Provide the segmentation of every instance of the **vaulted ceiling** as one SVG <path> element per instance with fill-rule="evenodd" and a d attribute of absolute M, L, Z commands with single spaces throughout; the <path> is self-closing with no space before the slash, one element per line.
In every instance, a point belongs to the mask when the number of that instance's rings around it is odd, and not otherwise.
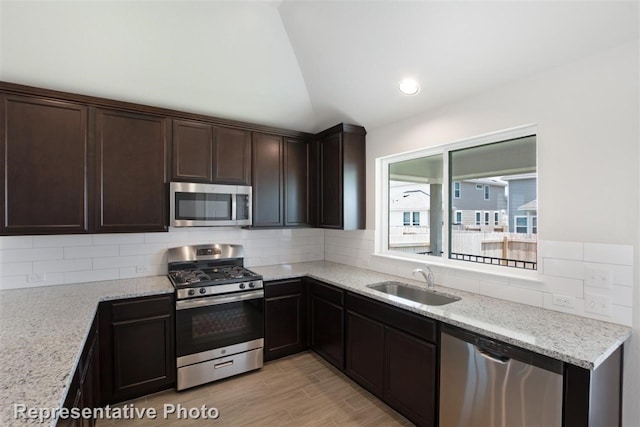
<path fill-rule="evenodd" d="M 116 2 L 10 1 L 0 1 L 0 80 L 141 103 L 263 124 L 314 132 L 344 121 L 372 128 L 403 119 L 617 45 L 639 39 L 638 1 L 314 1 L 120 1 Z M 421 82 L 421 92 L 412 98 L 399 93 L 397 83 L 407 75 Z"/>

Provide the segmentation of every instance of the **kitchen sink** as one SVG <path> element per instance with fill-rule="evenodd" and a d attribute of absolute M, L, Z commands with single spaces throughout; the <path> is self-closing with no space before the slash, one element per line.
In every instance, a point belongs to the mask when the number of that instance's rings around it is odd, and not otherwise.
<path fill-rule="evenodd" d="M 459 301 L 461 298 L 449 296 L 425 289 L 414 287 L 404 283 L 391 281 L 388 281 L 367 285 L 368 288 L 400 298 L 427 305 L 436 306 L 440 306 Z"/>

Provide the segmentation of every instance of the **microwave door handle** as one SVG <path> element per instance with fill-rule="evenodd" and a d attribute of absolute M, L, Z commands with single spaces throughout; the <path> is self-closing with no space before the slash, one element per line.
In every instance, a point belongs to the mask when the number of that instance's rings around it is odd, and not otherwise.
<path fill-rule="evenodd" d="M 183 310 L 187 309 L 205 307 L 217 305 L 263 298 L 264 294 L 264 290 L 256 290 L 258 291 L 246 292 L 234 295 L 216 296 L 212 297 L 196 298 L 188 300 L 181 300 L 176 302 L 176 310 Z"/>
<path fill-rule="evenodd" d="M 234 191 L 231 195 L 231 220 L 235 222 L 236 220 L 237 222 L 237 196 Z"/>

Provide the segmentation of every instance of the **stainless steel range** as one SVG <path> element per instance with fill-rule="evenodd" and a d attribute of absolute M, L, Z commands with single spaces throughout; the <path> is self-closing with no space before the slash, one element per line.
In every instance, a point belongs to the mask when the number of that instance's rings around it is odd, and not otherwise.
<path fill-rule="evenodd" d="M 168 250 L 168 275 L 176 290 L 176 323 L 177 389 L 181 390 L 252 370 L 261 368 L 263 364 L 264 324 L 264 297 L 262 276 L 244 268 L 244 251 L 242 245 L 220 244 L 175 247 Z"/>

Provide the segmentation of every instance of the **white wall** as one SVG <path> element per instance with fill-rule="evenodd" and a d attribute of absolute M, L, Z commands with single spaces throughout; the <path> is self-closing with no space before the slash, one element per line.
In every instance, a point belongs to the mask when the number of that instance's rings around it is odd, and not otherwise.
<path fill-rule="evenodd" d="M 432 146 L 527 124 L 537 123 L 538 141 L 540 266 L 536 282 L 459 270 L 436 269 L 437 283 L 501 298 L 634 326 L 633 338 L 626 345 L 624 392 L 624 426 L 640 427 L 640 333 L 640 279 L 636 266 L 640 264 L 640 145 L 639 42 L 632 42 L 533 76 L 392 125 L 367 130 L 367 223 L 370 230 L 359 232 L 326 232 L 324 258 L 406 276 L 416 264 L 372 256 L 375 218 L 375 158 L 382 156 Z M 610 291 L 585 287 L 585 269 L 590 266 L 612 270 L 614 285 Z M 610 296 L 614 304 L 611 317 L 596 316 L 585 311 L 584 295 L 588 292 Z M 577 306 L 573 309 L 561 309 L 551 304 L 551 296 L 556 293 L 574 296 Z M 429 96 L 426 91 L 419 96 Z"/>

